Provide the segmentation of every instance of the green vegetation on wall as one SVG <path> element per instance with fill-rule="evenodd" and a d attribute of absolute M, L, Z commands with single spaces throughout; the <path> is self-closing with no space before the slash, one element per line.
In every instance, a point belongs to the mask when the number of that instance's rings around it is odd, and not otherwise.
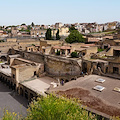
<path fill-rule="evenodd" d="M 78 56 L 77 52 L 72 52 L 71 55 L 72 58 L 77 58 Z"/>
<path fill-rule="evenodd" d="M 105 50 L 103 49 L 98 48 L 98 52 L 101 52 Z"/>
<path fill-rule="evenodd" d="M 60 55 L 60 51 L 58 51 L 57 50 L 56 55 Z"/>

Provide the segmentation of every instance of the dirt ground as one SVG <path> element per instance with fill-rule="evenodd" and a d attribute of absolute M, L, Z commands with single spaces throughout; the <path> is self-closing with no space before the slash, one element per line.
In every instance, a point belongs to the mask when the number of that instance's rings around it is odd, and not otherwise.
<path fill-rule="evenodd" d="M 67 96 L 65 97 L 72 98 L 76 98 L 80 100 L 81 100 L 81 104 L 82 104 L 96 110 L 107 114 L 111 116 L 120 116 L 120 109 L 116 108 L 117 107 L 110 106 L 106 104 L 100 99 L 93 96 L 92 96 L 88 90 L 86 90 L 79 88 L 72 88 L 74 89 L 70 89 L 65 91 L 61 91 L 57 92 L 57 94 Z"/>

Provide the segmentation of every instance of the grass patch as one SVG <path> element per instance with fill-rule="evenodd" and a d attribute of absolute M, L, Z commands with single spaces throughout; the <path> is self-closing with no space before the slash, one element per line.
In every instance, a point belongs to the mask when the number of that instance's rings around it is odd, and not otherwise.
<path fill-rule="evenodd" d="M 102 49 L 98 48 L 98 52 L 101 52 L 105 50 L 106 49 Z"/>

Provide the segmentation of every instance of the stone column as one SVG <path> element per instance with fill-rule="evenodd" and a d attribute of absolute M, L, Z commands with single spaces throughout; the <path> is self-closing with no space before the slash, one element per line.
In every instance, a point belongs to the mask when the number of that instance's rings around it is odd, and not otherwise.
<path fill-rule="evenodd" d="M 66 48 L 65 52 L 65 56 L 67 56 L 68 52 Z"/>

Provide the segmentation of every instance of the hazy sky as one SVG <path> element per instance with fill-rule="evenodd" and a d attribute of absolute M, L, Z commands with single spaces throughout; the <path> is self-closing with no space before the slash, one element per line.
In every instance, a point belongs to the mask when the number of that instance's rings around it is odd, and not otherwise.
<path fill-rule="evenodd" d="M 31 24 L 32 20 L 35 24 L 53 24 L 56 22 L 69 23 L 73 23 L 80 22 L 78 23 L 87 22 L 92 22 L 103 23 L 113 21 L 120 21 L 120 0 L 0 0 L 0 25 L 16 25 L 24 23 L 29 24 Z"/>

